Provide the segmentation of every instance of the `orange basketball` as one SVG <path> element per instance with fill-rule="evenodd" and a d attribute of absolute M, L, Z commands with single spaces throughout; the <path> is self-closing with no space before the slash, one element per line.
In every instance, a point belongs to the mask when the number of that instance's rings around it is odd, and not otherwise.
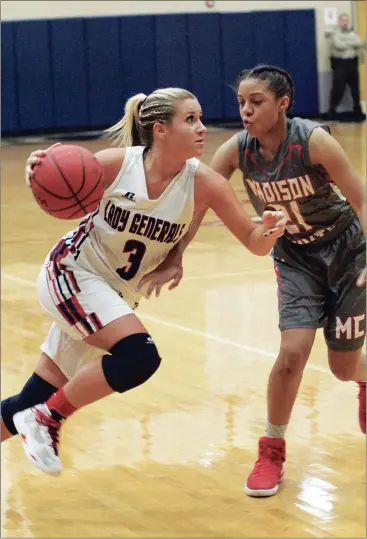
<path fill-rule="evenodd" d="M 103 169 L 98 161 L 91 152 L 82 147 L 74 145 L 59 145 L 47 151 L 45 155 L 33 170 L 34 174 L 31 181 L 31 187 L 34 197 L 41 208 L 49 214 L 60 219 L 70 220 L 82 217 L 96 209 L 104 193 L 103 182 Z"/>

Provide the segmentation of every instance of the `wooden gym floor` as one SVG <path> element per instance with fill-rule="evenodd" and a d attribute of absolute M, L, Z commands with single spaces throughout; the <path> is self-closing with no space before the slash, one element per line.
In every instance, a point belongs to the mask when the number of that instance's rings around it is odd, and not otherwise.
<path fill-rule="evenodd" d="M 24 456 L 19 439 L 15 438 L 2 445 L 2 537 L 366 537 L 365 439 L 358 429 L 356 388 L 353 383 L 339 383 L 328 371 L 325 345 L 320 331 L 305 373 L 288 434 L 288 455 L 286 473 L 282 488 L 276 497 L 255 500 L 243 494 L 243 484 L 256 458 L 257 438 L 263 434 L 266 415 L 266 388 L 269 371 L 277 353 L 279 340 L 275 280 L 270 259 L 249 255 L 211 213 L 185 256 L 185 279 L 175 292 L 164 291 L 160 300 L 141 301 L 140 315 L 158 344 L 163 360 L 161 370 L 145 385 L 122 396 L 116 395 L 80 411 L 67 422 L 62 433 L 61 456 L 66 470 L 58 480 L 39 473 Z M 16 393 L 31 374 L 50 323 L 37 301 L 35 282 L 45 255 L 57 239 L 76 224 L 59 221 L 41 212 L 24 183 L 24 163 L 30 151 L 51 143 L 4 146 L 2 159 L 2 397 Z M 365 125 L 332 125 L 333 132 L 347 152 L 359 173 L 365 178 Z M 210 130 L 203 160 L 208 161 L 218 145 L 232 135 L 232 130 Z M 78 142 L 94 151 L 106 145 L 97 140 Z M 246 200 L 238 173 L 232 181 L 241 199 Z"/>

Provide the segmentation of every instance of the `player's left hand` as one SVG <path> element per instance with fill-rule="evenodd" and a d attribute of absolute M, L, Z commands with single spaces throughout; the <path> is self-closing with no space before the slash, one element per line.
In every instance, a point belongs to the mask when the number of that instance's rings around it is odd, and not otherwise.
<path fill-rule="evenodd" d="M 137 287 L 140 291 L 145 285 L 149 285 L 144 295 L 148 300 L 155 291 L 155 297 L 159 297 L 161 289 L 164 284 L 170 283 L 167 289 L 172 290 L 178 286 L 183 276 L 183 268 L 182 263 L 166 259 L 154 270 L 143 277 Z"/>
<path fill-rule="evenodd" d="M 357 286 L 361 287 L 365 285 L 366 283 L 366 268 L 364 268 L 360 274 L 357 280 Z"/>
<path fill-rule="evenodd" d="M 284 234 L 286 225 L 288 220 L 282 211 L 265 211 L 262 216 L 263 225 L 267 231 L 264 232 L 264 236 L 269 236 L 273 238 L 277 238 L 282 236 Z"/>

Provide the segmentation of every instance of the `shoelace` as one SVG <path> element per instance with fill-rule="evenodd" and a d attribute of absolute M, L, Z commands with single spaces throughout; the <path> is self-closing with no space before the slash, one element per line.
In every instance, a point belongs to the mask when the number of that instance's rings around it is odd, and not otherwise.
<path fill-rule="evenodd" d="M 281 448 L 277 448 L 266 446 L 268 447 L 261 447 L 259 459 L 256 461 L 255 470 L 255 475 L 261 474 L 265 471 L 268 471 L 269 467 L 269 459 L 276 466 L 277 464 L 281 465 L 281 464 L 284 459 L 284 453 Z"/>
<path fill-rule="evenodd" d="M 54 450 L 55 454 L 58 456 L 59 432 L 61 426 L 60 422 L 55 420 L 51 417 L 45 414 L 37 409 L 33 409 L 35 413 L 35 418 L 37 422 L 41 425 L 46 427 L 48 431 L 50 437 L 52 441 L 51 446 Z"/>

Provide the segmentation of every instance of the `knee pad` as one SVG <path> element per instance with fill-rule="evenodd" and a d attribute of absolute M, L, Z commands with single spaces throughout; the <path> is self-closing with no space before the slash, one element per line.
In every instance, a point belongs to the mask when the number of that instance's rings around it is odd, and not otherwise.
<path fill-rule="evenodd" d="M 34 372 L 19 394 L 1 401 L 1 417 L 8 431 L 14 435 L 17 434 L 13 421 L 13 415 L 18 412 L 46 401 L 53 393 L 57 391 L 57 388 L 47 382 L 35 373 Z"/>
<path fill-rule="evenodd" d="M 143 333 L 131 335 L 121 340 L 113 346 L 109 353 L 112 355 L 104 355 L 102 358 L 102 369 L 107 382 L 115 392 L 122 393 L 140 385 L 147 381 L 159 368 L 161 361 L 158 351 L 150 335 Z"/>

